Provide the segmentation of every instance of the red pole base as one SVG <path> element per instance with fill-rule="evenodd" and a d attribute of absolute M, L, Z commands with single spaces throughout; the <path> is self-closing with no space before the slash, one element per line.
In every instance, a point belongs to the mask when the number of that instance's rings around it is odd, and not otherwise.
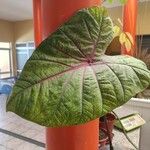
<path fill-rule="evenodd" d="M 97 119 L 95 120 L 90 122 L 82 125 L 72 126 L 68 127 L 56 128 L 47 128 L 46 137 L 46 144 L 47 142 L 46 149 L 49 150 L 98 150 L 98 144 L 99 138 L 98 140 L 99 134 L 99 119 Z"/>

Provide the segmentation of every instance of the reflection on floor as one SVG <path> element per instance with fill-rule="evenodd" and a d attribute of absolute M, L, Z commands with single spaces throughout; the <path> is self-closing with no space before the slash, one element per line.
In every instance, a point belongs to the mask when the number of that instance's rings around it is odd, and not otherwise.
<path fill-rule="evenodd" d="M 45 144 L 45 128 L 36 124 L 33 123 L 25 120 L 14 114 L 10 112 L 7 112 L 7 114 L 5 109 L 6 105 L 6 96 L 4 95 L 0 95 L 0 150 L 44 150 Z M 118 150 L 134 150 L 132 146 L 130 145 L 126 139 L 123 134 L 117 131 L 114 131 L 115 134 L 113 142 L 115 148 L 113 149 Z M 138 141 L 139 133 L 137 130 L 129 134 L 134 143 L 138 144 Z"/>

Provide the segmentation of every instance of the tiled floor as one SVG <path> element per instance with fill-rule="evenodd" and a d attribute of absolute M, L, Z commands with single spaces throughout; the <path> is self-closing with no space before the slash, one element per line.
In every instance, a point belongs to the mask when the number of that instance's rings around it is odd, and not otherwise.
<path fill-rule="evenodd" d="M 5 109 L 6 105 L 6 96 L 4 95 L 0 95 L 0 150 L 44 150 L 45 136 L 45 128 L 36 124 L 33 123 L 25 120 L 14 114 L 10 112 L 7 112 L 7 114 Z M 134 148 L 130 145 L 126 139 L 123 134 L 117 131 L 114 131 L 114 138 L 113 143 L 115 148 L 113 149 L 118 150 L 134 150 Z M 139 133 L 136 129 L 136 131 L 130 133 L 130 136 L 134 143 L 136 143 L 138 146 L 138 141 Z"/>
<path fill-rule="evenodd" d="M 0 150 L 43 150 L 46 148 L 43 148 L 43 143 L 45 143 L 45 128 L 36 124 L 29 122 L 10 112 L 5 113 L 7 112 L 5 111 L 6 101 L 6 96 L 4 95 L 0 95 L 0 129 L 6 133 L 4 133 L 0 132 Z M 21 135 L 16 137 L 12 136 L 12 132 L 18 135 Z M 23 139 L 19 136 L 27 137 L 27 141 L 25 140 L 21 140 Z M 9 131 L 11 132 L 6 132 L 4 131 Z M 32 141 L 32 139 L 34 140 L 36 141 Z"/>

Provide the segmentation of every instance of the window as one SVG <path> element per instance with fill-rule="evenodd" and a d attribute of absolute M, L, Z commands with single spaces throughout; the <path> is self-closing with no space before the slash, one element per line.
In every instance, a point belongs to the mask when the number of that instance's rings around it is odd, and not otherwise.
<path fill-rule="evenodd" d="M 16 48 L 17 62 L 17 70 L 18 74 L 21 72 L 27 60 L 29 59 L 33 52 L 35 48 L 34 46 L 34 42 L 24 42 L 22 43 L 16 43 Z"/>
<path fill-rule="evenodd" d="M 12 73 L 11 68 L 11 60 L 10 47 L 10 43 L 8 42 L 0 42 L 0 78 L 10 77 Z"/>
<path fill-rule="evenodd" d="M 137 44 L 138 48 L 142 48 L 140 49 L 145 50 L 147 49 L 147 50 L 150 54 L 150 35 L 138 35 L 137 38 Z"/>

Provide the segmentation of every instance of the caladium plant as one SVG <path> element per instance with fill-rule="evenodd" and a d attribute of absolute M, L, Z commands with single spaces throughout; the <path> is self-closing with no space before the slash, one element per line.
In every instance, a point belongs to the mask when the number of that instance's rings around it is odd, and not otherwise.
<path fill-rule="evenodd" d="M 93 7 L 80 10 L 61 26 L 51 35 L 38 46 L 31 57 L 27 62 L 19 78 L 13 88 L 12 93 L 7 102 L 7 111 L 11 111 L 26 119 L 47 127 L 57 127 L 81 124 L 102 116 L 125 103 L 129 100 L 136 94 L 148 87 L 150 83 L 150 71 L 147 69 L 145 64 L 141 61 L 129 56 L 106 56 L 105 51 L 107 47 L 113 39 L 113 27 L 111 19 L 108 16 L 106 9 L 102 7 Z"/>

